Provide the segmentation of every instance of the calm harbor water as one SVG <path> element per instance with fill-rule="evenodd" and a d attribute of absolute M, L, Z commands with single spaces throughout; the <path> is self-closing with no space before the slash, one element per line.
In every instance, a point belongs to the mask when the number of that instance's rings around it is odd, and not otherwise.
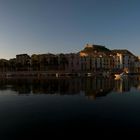
<path fill-rule="evenodd" d="M 119 80 L 115 80 L 111 78 L 78 78 L 56 79 L 43 79 L 39 80 L 35 79 L 0 79 L 0 129 L 1 137 L 15 137 L 19 135 L 39 135 L 43 133 L 54 133 L 60 131 L 62 135 L 65 132 L 69 130 L 78 132 L 79 129 L 81 132 L 95 130 L 112 130 L 116 131 L 121 130 L 136 130 L 140 129 L 140 77 L 136 76 L 131 77 Z"/>

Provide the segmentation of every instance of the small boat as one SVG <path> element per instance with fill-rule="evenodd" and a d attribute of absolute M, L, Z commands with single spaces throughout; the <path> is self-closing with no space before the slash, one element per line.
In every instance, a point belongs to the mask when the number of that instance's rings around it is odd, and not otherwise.
<path fill-rule="evenodd" d="M 119 80 L 119 79 L 127 77 L 129 75 L 125 72 L 120 73 L 122 74 L 115 74 L 114 77 L 115 75 L 115 80 Z"/>

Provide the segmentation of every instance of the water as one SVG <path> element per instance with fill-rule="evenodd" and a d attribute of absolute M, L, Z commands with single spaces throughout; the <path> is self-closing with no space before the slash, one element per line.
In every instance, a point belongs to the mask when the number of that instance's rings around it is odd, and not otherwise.
<path fill-rule="evenodd" d="M 89 132 L 114 130 L 116 132 L 120 130 L 127 130 L 132 132 L 140 129 L 140 77 L 132 77 L 120 80 L 115 80 L 111 78 L 78 78 L 56 79 L 44 79 L 40 80 L 34 79 L 0 79 L 0 136 L 5 138 L 10 137 L 26 136 L 28 135 L 33 136 L 45 134 L 55 133 L 59 132 L 59 135 L 62 135 L 67 132 L 84 132 L 89 131 Z"/>

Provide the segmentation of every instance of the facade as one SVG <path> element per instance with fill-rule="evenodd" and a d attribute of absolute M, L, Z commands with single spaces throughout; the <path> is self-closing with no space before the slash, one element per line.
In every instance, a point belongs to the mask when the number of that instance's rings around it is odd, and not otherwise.
<path fill-rule="evenodd" d="M 32 55 L 31 58 L 31 67 L 33 71 L 47 71 L 58 70 L 58 56 L 57 56 L 53 54 L 47 53 L 49 54 L 38 54 L 38 55 L 36 54 Z"/>
<path fill-rule="evenodd" d="M 27 54 L 18 54 L 20 55 L 16 55 L 16 70 L 19 71 L 29 71 L 30 69 L 31 59 L 29 55 Z"/>
<path fill-rule="evenodd" d="M 137 57 L 136 61 L 135 62 L 135 71 L 136 73 L 140 73 L 140 57 Z"/>
<path fill-rule="evenodd" d="M 5 72 L 9 70 L 9 65 L 8 60 L 4 59 L 0 59 L 0 72 Z"/>
<path fill-rule="evenodd" d="M 80 70 L 83 72 L 88 72 L 93 70 L 91 66 L 92 61 L 91 63 L 91 57 L 87 55 L 83 56 L 80 55 L 80 60 L 81 66 Z M 93 66 L 93 65 L 92 64 L 92 66 Z"/>
<path fill-rule="evenodd" d="M 27 54 L 18 54 L 20 55 L 16 55 L 16 62 L 19 63 L 24 64 L 28 61 L 30 60 L 30 56 Z"/>
<path fill-rule="evenodd" d="M 115 68 L 124 71 L 122 70 L 126 70 L 130 72 L 135 72 L 136 71 L 135 67 L 137 58 L 136 57 L 136 56 L 132 54 L 132 53 L 127 50 L 113 50 L 113 51 L 115 55 Z"/>
<path fill-rule="evenodd" d="M 40 70 L 45 71 L 58 70 L 58 57 L 56 55 L 48 53 L 48 54 L 39 55 L 39 62 L 42 62 L 38 64 L 40 64 Z"/>
<path fill-rule="evenodd" d="M 68 72 L 80 72 L 81 70 L 81 63 L 79 54 L 75 53 L 71 53 L 69 54 L 65 54 L 65 56 L 67 60 L 68 63 L 67 64 L 65 71 Z"/>
<path fill-rule="evenodd" d="M 9 66 L 8 71 L 12 71 L 12 72 L 16 71 L 16 58 L 12 58 L 14 59 L 10 59 L 9 62 Z"/>

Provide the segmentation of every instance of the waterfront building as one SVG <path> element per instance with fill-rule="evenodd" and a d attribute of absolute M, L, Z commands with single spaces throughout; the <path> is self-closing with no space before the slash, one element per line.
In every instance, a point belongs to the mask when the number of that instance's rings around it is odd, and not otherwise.
<path fill-rule="evenodd" d="M 8 71 L 14 72 L 15 70 L 16 72 L 16 58 L 13 58 L 9 60 L 9 66 Z"/>
<path fill-rule="evenodd" d="M 68 64 L 68 60 L 66 54 L 64 54 L 60 53 L 62 54 L 57 54 L 58 62 L 58 71 L 61 72 L 65 72 L 67 70 Z"/>
<path fill-rule="evenodd" d="M 4 59 L 0 59 L 0 72 L 4 72 L 8 71 L 9 65 L 8 60 Z"/>
<path fill-rule="evenodd" d="M 17 71 L 29 71 L 31 62 L 31 59 L 29 55 L 27 54 L 18 54 L 20 55 L 16 55 L 16 67 Z"/>
<path fill-rule="evenodd" d="M 137 57 L 136 61 L 135 62 L 135 71 L 136 73 L 140 73 L 140 57 Z"/>
<path fill-rule="evenodd" d="M 39 57 L 40 71 L 49 71 L 56 70 L 54 71 L 58 70 L 58 59 L 56 55 L 54 54 L 49 53 L 47 54 L 40 54 Z"/>
<path fill-rule="evenodd" d="M 70 54 L 65 54 L 65 56 L 67 60 L 68 63 L 67 64 L 65 71 L 70 72 L 80 72 L 81 70 L 81 64 L 80 57 L 78 53 L 68 53 Z"/>
<path fill-rule="evenodd" d="M 58 57 L 56 55 L 48 53 L 49 54 L 40 54 L 36 55 L 38 54 L 33 54 L 31 57 L 31 66 L 33 71 L 49 71 L 56 70 L 54 71 L 58 70 Z"/>
<path fill-rule="evenodd" d="M 136 59 L 137 59 L 135 55 L 133 55 L 130 51 L 126 50 L 112 50 L 112 51 L 115 55 L 115 68 L 124 71 L 122 70 L 126 70 L 130 72 L 135 72 L 135 65 Z"/>

